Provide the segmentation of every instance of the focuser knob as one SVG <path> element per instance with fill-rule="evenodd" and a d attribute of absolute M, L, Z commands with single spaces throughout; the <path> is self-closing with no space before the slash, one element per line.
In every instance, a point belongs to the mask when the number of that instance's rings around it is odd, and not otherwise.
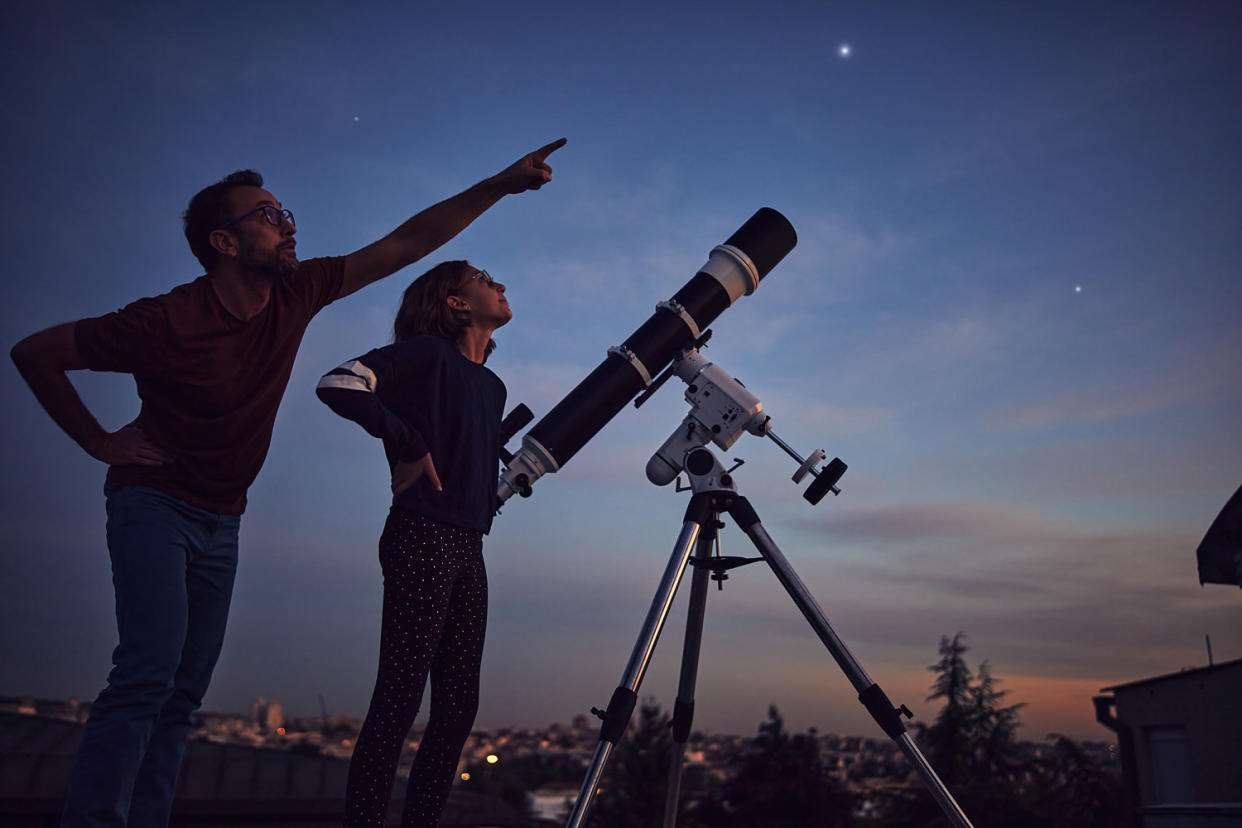
<path fill-rule="evenodd" d="M 527 474 L 521 473 L 514 478 L 513 485 L 516 492 L 523 498 L 529 498 L 532 494 L 532 489 L 531 482 Z"/>

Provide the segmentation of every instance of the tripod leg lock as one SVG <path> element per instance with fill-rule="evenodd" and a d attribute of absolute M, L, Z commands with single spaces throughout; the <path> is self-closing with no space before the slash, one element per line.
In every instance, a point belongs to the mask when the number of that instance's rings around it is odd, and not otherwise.
<path fill-rule="evenodd" d="M 886 734 L 895 741 L 906 732 L 906 728 L 901 719 L 902 715 L 912 719 L 912 714 L 904 704 L 899 708 L 894 707 L 883 690 L 877 684 L 873 684 L 859 694 L 859 700 L 867 709 Z"/>
<path fill-rule="evenodd" d="M 623 687 L 617 687 L 604 714 L 599 737 L 599 741 L 606 741 L 615 745 L 620 741 L 631 717 L 637 700 L 637 694 Z"/>

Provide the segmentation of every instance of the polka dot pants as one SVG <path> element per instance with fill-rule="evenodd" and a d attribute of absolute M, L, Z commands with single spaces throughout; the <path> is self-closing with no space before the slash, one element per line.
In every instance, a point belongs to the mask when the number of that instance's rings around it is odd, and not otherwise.
<path fill-rule="evenodd" d="M 378 675 L 370 706 L 352 756 L 347 783 L 345 827 L 382 828 L 402 747 L 417 714 L 428 675 L 431 679 L 431 700 L 428 721 L 410 775 L 401 825 L 433 828 L 437 825 L 451 786 L 460 754 L 472 727 L 478 704 L 480 663 L 486 627 L 487 585 L 482 552 L 482 533 L 439 522 L 395 507 L 390 513 L 378 546 L 384 578 L 383 610 Z"/>

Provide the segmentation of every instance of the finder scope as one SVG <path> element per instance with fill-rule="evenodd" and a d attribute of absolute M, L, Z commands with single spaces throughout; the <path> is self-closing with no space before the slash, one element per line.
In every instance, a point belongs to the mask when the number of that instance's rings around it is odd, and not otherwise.
<path fill-rule="evenodd" d="M 723 243 L 713 249 L 703 267 L 669 300 L 658 304 L 654 313 L 623 344 L 609 349 L 606 359 L 524 435 L 522 446 L 500 477 L 498 495 L 502 503 L 515 493 L 528 497 L 537 477 L 557 471 L 630 401 L 653 382 L 672 360 L 697 340 L 710 323 L 739 298 L 754 292 L 763 278 L 798 243 L 793 225 L 778 211 L 762 207 Z"/>

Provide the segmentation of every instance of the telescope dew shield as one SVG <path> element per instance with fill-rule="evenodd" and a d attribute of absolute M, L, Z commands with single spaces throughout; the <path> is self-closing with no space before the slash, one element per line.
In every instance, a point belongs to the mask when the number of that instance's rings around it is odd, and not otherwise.
<path fill-rule="evenodd" d="M 525 435 L 522 449 L 501 478 L 499 494 L 502 502 L 515 492 L 527 493 L 534 478 L 559 469 L 684 349 L 691 346 L 704 330 L 739 297 L 752 293 L 771 269 L 796 245 L 797 235 L 791 223 L 777 210 L 761 208 L 709 256 L 707 263 L 667 302 L 659 303 L 654 314 L 618 347 L 609 350 L 609 356 Z"/>

